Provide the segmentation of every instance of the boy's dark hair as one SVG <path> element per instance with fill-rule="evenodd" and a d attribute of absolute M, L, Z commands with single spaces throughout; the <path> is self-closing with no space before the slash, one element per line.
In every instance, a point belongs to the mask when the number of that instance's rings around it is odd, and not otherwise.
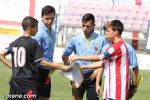
<path fill-rule="evenodd" d="M 38 25 L 38 20 L 37 20 L 34 18 L 30 16 L 28 16 L 24 18 L 22 22 L 22 27 L 24 31 L 29 27 L 36 27 L 34 26 Z"/>
<path fill-rule="evenodd" d="M 92 24 L 96 23 L 95 22 L 95 18 L 93 14 L 89 13 L 88 13 L 84 15 L 83 14 L 82 21 L 84 23 L 90 21 L 92 21 Z"/>
<path fill-rule="evenodd" d="M 114 32 L 115 31 L 117 30 L 119 34 L 120 35 L 121 35 L 124 29 L 123 23 L 119 20 L 113 20 L 111 21 L 106 23 L 106 26 L 105 24 L 103 28 L 106 32 L 106 28 L 107 30 L 110 26 Z"/>
<path fill-rule="evenodd" d="M 49 5 L 47 5 L 43 7 L 42 10 L 41 14 L 42 16 L 52 13 L 54 13 L 55 15 L 56 11 L 55 13 L 55 8 Z"/>

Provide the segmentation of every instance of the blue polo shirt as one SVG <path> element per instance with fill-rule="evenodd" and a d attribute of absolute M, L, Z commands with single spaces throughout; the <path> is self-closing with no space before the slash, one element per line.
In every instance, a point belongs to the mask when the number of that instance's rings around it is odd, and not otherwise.
<path fill-rule="evenodd" d="M 64 51 L 64 54 L 69 56 L 73 53 L 77 55 L 93 55 L 98 53 L 101 52 L 103 46 L 107 43 L 104 37 L 94 32 L 93 31 L 90 35 L 90 38 L 88 39 L 86 39 L 84 33 L 80 33 L 76 35 L 76 36 L 71 39 L 66 48 Z M 94 62 L 92 62 L 80 60 L 78 61 L 77 62 L 81 65 L 79 66 L 90 64 Z M 92 72 L 94 70 L 92 69 L 86 69 L 88 70 L 84 70 L 84 73 Z"/>
<path fill-rule="evenodd" d="M 136 53 L 132 46 L 130 44 L 126 43 L 125 43 L 127 47 L 128 51 L 128 57 L 129 61 L 130 69 L 132 69 L 136 67 L 138 67 L 138 63 Z"/>
<path fill-rule="evenodd" d="M 44 59 L 47 61 L 53 62 L 53 58 L 54 50 L 56 39 L 56 35 L 53 29 L 51 27 L 51 31 L 49 32 L 48 28 L 45 26 L 43 22 L 40 22 L 38 26 L 38 31 L 34 37 L 33 38 L 37 40 L 40 46 L 41 50 L 43 53 Z"/>

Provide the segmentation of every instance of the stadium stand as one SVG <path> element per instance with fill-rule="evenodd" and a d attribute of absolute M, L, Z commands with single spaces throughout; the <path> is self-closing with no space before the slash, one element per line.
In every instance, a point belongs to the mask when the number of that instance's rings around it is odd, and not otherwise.
<path fill-rule="evenodd" d="M 124 24 L 125 28 L 124 30 L 127 32 L 135 33 L 136 32 L 139 36 L 139 33 L 147 33 L 148 27 L 148 21 L 150 18 L 150 10 L 149 12 L 150 7 L 148 6 L 130 5 L 125 4 L 117 5 L 112 5 L 112 3 L 108 3 L 92 2 L 79 2 L 72 0 L 71 0 L 68 7 L 66 7 L 64 13 L 62 14 L 62 18 L 60 21 L 59 25 L 61 26 L 65 26 L 73 28 L 81 28 L 81 18 L 83 14 L 88 13 L 92 13 L 95 15 L 96 21 L 96 29 L 100 29 L 104 23 L 110 20 L 117 19 L 121 20 Z M 137 39 L 138 41 L 140 37 L 138 36 Z M 138 47 L 134 46 L 136 50 Z M 133 43 L 136 45 L 139 43 L 137 42 L 138 43 Z M 133 38 L 135 37 L 132 34 Z"/>
<path fill-rule="evenodd" d="M 77 15 L 71 17 L 71 20 L 76 20 L 72 22 L 80 21 L 79 20 L 78 18 L 74 18 L 78 16 L 80 18 L 83 14 L 88 13 L 86 12 L 93 13 L 96 17 L 96 19 L 104 19 L 102 18 L 106 17 L 106 20 L 103 21 L 105 21 L 113 19 L 122 19 L 124 20 L 123 23 L 127 23 L 126 22 L 132 25 L 136 23 L 136 25 L 141 26 L 136 28 L 136 31 L 140 32 L 144 32 L 148 31 L 146 30 L 143 28 L 142 28 L 146 23 L 139 23 L 139 21 L 142 22 L 144 20 L 146 20 L 147 21 L 149 17 L 150 19 L 150 13 L 148 9 L 150 9 L 150 7 L 139 6 L 123 5 L 115 5 L 113 8 L 112 4 L 110 4 L 92 3 L 94 4 L 90 3 L 91 4 L 84 2 L 85 3 L 79 2 L 74 2 L 72 1 L 69 6 L 65 8 L 65 12 L 62 20 L 68 20 L 70 21 L 69 15 Z M 126 27 L 125 30 L 128 31 L 134 31 L 135 29 L 135 27 L 134 26 L 130 28 Z M 76 23 L 69 23 L 72 24 L 74 27 Z M 101 27 L 97 25 L 97 29 L 99 27 Z M 110 19 L 107 19 L 108 17 Z M 59 24 L 64 24 L 62 23 L 61 23 Z"/>

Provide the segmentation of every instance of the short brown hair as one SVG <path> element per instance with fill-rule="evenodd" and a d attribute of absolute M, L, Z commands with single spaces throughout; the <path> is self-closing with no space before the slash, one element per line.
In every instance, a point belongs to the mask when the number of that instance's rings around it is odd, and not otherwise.
<path fill-rule="evenodd" d="M 27 30 L 28 27 L 36 27 L 34 26 L 38 25 L 38 20 L 30 16 L 28 16 L 24 18 L 22 22 L 22 27 L 24 31 Z"/>
<path fill-rule="evenodd" d="M 84 15 L 83 14 L 82 21 L 84 23 L 90 21 L 91 21 L 93 25 L 95 22 L 95 18 L 93 14 L 89 13 L 88 13 Z"/>
<path fill-rule="evenodd" d="M 119 20 L 114 20 L 107 22 L 103 27 L 103 28 L 106 32 L 106 28 L 107 30 L 110 26 L 114 32 L 116 29 L 120 35 L 121 35 L 124 29 L 123 23 Z"/>
<path fill-rule="evenodd" d="M 53 6 L 47 5 L 42 8 L 41 16 L 48 15 L 46 14 L 54 13 L 55 15 L 56 11 L 55 13 L 55 8 Z"/>

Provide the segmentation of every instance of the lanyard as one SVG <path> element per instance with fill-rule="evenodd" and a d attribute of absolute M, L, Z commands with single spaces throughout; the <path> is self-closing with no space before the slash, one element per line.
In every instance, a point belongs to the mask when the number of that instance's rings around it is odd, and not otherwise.
<path fill-rule="evenodd" d="M 85 37 L 83 33 L 82 36 L 82 37 L 86 39 L 86 44 L 86 50 L 89 49 L 90 45 L 90 41 L 94 38 L 95 34 L 94 32 L 91 37 L 90 35 L 90 38 L 87 39 Z"/>

